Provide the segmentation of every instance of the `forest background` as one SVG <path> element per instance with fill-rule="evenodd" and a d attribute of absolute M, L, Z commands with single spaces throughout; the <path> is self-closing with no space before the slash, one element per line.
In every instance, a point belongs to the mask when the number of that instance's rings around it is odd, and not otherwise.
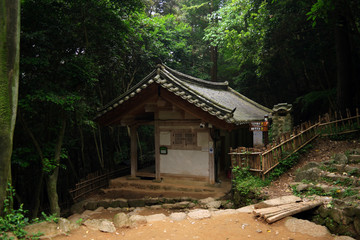
<path fill-rule="evenodd" d="M 294 104 L 295 121 L 309 120 L 329 110 L 359 107 L 360 43 L 360 1 L 354 0 L 144 0 L 21 0 L 20 67 L 18 109 L 11 162 L 12 174 L 12 184 L 16 190 L 16 204 L 24 203 L 24 208 L 30 210 L 30 217 L 38 217 L 40 210 L 60 215 L 60 208 L 70 202 L 69 190 L 84 176 L 100 169 L 116 169 L 119 165 L 129 163 L 129 143 L 126 129 L 118 127 L 99 128 L 92 120 L 96 114 L 97 109 L 124 92 L 152 71 L 157 63 L 163 63 L 176 70 L 202 79 L 214 81 L 228 81 L 231 87 L 248 97 L 270 108 L 275 104 L 285 102 Z M 139 144 L 145 143 L 147 134 L 145 132 Z"/>

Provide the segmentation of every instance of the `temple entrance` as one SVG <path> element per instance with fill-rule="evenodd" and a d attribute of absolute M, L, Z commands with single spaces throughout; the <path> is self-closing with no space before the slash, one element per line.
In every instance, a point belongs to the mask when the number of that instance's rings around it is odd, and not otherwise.
<path fill-rule="evenodd" d="M 143 125 L 138 127 L 137 132 L 137 145 L 138 143 L 137 154 L 138 158 L 137 159 L 137 165 L 138 167 L 136 176 L 140 177 L 144 177 L 155 178 L 155 146 L 154 129 L 154 125 Z"/>

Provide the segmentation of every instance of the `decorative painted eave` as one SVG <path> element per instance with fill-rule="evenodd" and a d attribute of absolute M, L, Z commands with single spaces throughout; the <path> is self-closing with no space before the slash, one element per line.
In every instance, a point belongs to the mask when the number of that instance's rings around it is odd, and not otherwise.
<path fill-rule="evenodd" d="M 227 82 L 210 82 L 187 75 L 174 70 L 164 65 L 158 65 L 157 68 L 146 77 L 129 90 L 100 109 L 95 119 L 99 118 L 110 111 L 134 97 L 153 84 L 157 84 L 163 88 L 202 110 L 228 123 L 238 125 L 245 124 L 255 120 L 261 120 L 265 114 L 269 114 L 271 110 L 258 104 L 233 90 L 229 87 Z M 247 106 L 256 110 L 256 116 L 241 118 L 241 113 L 237 112 L 237 105 L 241 107 L 246 102 Z M 235 106 L 232 108 L 221 103 L 222 102 L 226 103 L 226 98 L 230 98 L 231 105 Z M 244 101 L 234 105 L 234 101 Z"/>

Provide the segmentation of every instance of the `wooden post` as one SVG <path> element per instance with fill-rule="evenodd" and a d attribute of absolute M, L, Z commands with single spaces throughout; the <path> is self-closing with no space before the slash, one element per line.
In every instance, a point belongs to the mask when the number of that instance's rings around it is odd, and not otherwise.
<path fill-rule="evenodd" d="M 338 122 L 336 122 L 335 125 L 336 132 L 338 132 Z M 337 111 L 334 112 L 335 116 L 335 121 L 339 120 L 337 118 Z"/>
<path fill-rule="evenodd" d="M 357 107 L 356 109 L 356 113 L 357 119 L 356 117 L 357 120 L 357 124 L 359 128 L 359 119 L 360 115 L 359 117 L 359 111 Z"/>
<path fill-rule="evenodd" d="M 160 169 L 160 136 L 159 123 L 158 118 L 159 120 L 159 116 L 158 112 L 155 112 L 154 130 L 155 142 L 155 181 L 157 182 L 161 182 Z"/>
<path fill-rule="evenodd" d="M 130 129 L 131 147 L 131 176 L 132 178 L 136 178 L 137 166 L 137 126 L 131 126 Z"/>

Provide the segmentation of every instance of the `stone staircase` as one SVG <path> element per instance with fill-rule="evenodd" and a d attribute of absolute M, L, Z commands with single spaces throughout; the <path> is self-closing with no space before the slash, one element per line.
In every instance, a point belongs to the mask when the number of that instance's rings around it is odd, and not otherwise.
<path fill-rule="evenodd" d="M 226 179 L 220 183 L 218 183 L 211 185 L 204 182 L 184 179 L 168 178 L 164 179 L 160 182 L 155 182 L 151 180 L 141 179 L 130 179 L 127 177 L 122 177 L 110 180 L 109 187 L 106 189 L 101 189 L 106 198 L 120 198 L 133 199 L 151 197 L 168 197 L 172 198 L 177 197 L 189 197 L 197 199 L 201 199 L 209 197 L 219 198 L 225 195 L 230 191 L 231 187 L 230 179 Z"/>

